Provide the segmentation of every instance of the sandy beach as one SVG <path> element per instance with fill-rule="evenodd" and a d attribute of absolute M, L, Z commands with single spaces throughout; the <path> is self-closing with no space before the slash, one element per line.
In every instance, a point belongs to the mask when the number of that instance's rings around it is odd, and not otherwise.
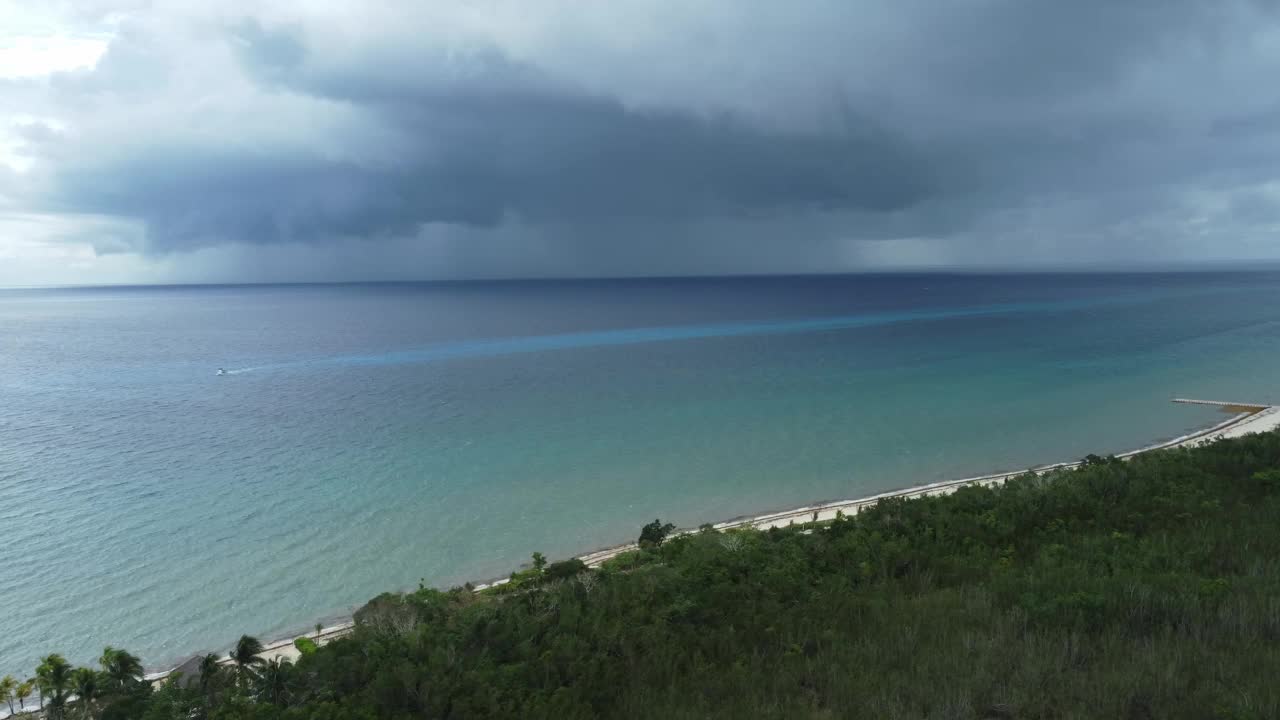
<path fill-rule="evenodd" d="M 859 498 L 818 503 L 781 511 L 731 519 L 713 524 L 716 530 L 743 528 L 767 529 L 808 522 L 833 520 L 839 515 L 854 515 L 886 498 L 912 498 L 948 494 L 968 485 L 996 485 L 1027 472 L 1041 473 L 1077 467 L 1081 462 L 1057 463 L 1035 467 L 908 487 Z M 1189 434 L 1116 455 L 1122 458 L 1156 450 L 1197 445 L 1217 440 L 1270 431 L 1280 428 L 1280 407 L 1245 403 L 1178 400 L 1184 402 L 1219 406 L 1233 413 L 1231 417 L 1214 425 Z M 260 657 L 266 660 L 294 661 L 301 655 L 293 644 L 293 637 L 268 643 Z M 585 553 L 576 557 L 591 567 L 597 567 L 612 558 L 637 548 L 634 542 Z M 348 634 L 355 625 L 349 620 L 304 635 L 321 645 Z M 507 583 L 507 578 L 474 585 L 479 590 Z M 171 671 L 148 674 L 147 679 L 156 682 L 165 679 Z M 697 529 L 683 529 L 674 534 L 696 533 Z M 231 663 L 225 657 L 223 663 Z"/>

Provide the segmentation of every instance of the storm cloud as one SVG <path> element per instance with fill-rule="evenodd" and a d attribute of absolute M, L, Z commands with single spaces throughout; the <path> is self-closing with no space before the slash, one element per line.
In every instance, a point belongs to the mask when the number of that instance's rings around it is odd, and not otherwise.
<path fill-rule="evenodd" d="M 892 265 L 1046 265 L 1280 258 L 1280 99 L 1269 89 L 1280 74 L 1280 6 L 1265 0 L 1086 2 L 1027 0 L 769 3 L 720 0 L 685 5 L 626 0 L 604 4 L 527 0 L 478 4 L 429 3 L 382 7 L 266 3 L 103 5 L 59 15 L 69 28 L 110 28 L 107 50 L 92 68 L 0 81 L 0 100 L 20 170 L 0 165 L 0 210 L 93 222 L 68 236 L 103 253 L 162 258 L 172 268 L 208 263 L 233 276 L 237 263 L 276 262 L 304 277 L 409 276 L 684 273 L 845 270 Z"/>

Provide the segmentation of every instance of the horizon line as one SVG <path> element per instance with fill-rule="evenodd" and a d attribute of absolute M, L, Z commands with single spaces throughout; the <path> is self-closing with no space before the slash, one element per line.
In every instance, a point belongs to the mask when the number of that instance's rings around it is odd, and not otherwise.
<path fill-rule="evenodd" d="M 603 275 L 597 276 L 481 276 L 469 278 L 369 279 L 330 280 L 268 280 L 168 282 L 155 283 L 139 282 L 66 284 L 0 285 L 0 290 L 52 290 L 170 288 L 376 285 L 456 285 L 494 283 L 573 283 L 671 280 L 675 281 L 826 278 L 870 276 L 908 276 L 931 275 L 973 276 L 1028 275 L 1090 275 L 1231 273 L 1256 274 L 1280 271 L 1280 260 L 1264 261 L 1224 261 L 1220 263 L 1140 265 L 991 266 L 981 267 L 928 266 L 860 270 L 768 273 Z"/>

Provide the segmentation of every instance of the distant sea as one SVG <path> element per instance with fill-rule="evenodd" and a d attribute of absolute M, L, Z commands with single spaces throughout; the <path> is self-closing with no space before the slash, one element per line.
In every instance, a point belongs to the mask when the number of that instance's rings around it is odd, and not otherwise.
<path fill-rule="evenodd" d="M 635 538 L 641 525 L 657 517 L 684 526 L 921 483 L 1138 447 L 1218 420 L 1212 409 L 1169 404 L 1172 395 L 1280 403 L 1280 274 L 879 275 L 799 278 L 359 285 L 162 287 L 0 291 L 0 673 L 31 673 L 39 656 L 56 650 L 87 664 L 108 644 L 127 647 L 155 668 L 198 651 L 223 650 L 243 632 L 273 638 L 349 612 L 381 591 L 486 579 L 508 573 L 536 550 L 554 559 Z"/>

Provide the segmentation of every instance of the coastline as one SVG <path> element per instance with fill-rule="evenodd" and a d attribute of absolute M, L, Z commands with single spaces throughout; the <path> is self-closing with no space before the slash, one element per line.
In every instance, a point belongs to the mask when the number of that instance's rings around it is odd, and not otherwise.
<path fill-rule="evenodd" d="M 853 515 L 883 499 L 894 498 L 912 498 L 949 494 L 969 485 L 996 485 L 1029 472 L 1040 474 L 1057 470 L 1078 467 L 1083 461 L 1055 463 L 1016 470 L 911 486 L 859 498 L 821 502 L 784 510 L 739 517 L 711 524 L 715 530 L 749 528 L 764 530 L 799 523 L 833 520 L 839 515 Z M 1280 405 L 1274 406 L 1246 403 L 1178 400 L 1174 401 L 1219 406 L 1233 414 L 1226 420 L 1181 436 L 1114 455 L 1118 458 L 1129 458 L 1145 452 L 1193 445 L 1255 433 L 1266 432 L 1280 428 Z M 350 633 L 354 626 L 354 620 L 346 619 L 315 632 L 307 632 L 266 643 L 261 657 L 266 660 L 296 660 L 300 654 L 293 644 L 295 637 L 306 636 L 321 645 Z M 619 555 L 637 549 L 635 542 L 598 549 L 575 557 L 590 567 L 596 567 Z M 168 677 L 176 668 L 146 674 L 146 681 L 157 683 Z M 506 584 L 508 578 L 499 578 L 474 585 L 475 591 Z M 673 536 L 697 532 L 696 528 L 678 530 Z M 229 659 L 222 655 L 222 664 L 230 663 Z"/>

